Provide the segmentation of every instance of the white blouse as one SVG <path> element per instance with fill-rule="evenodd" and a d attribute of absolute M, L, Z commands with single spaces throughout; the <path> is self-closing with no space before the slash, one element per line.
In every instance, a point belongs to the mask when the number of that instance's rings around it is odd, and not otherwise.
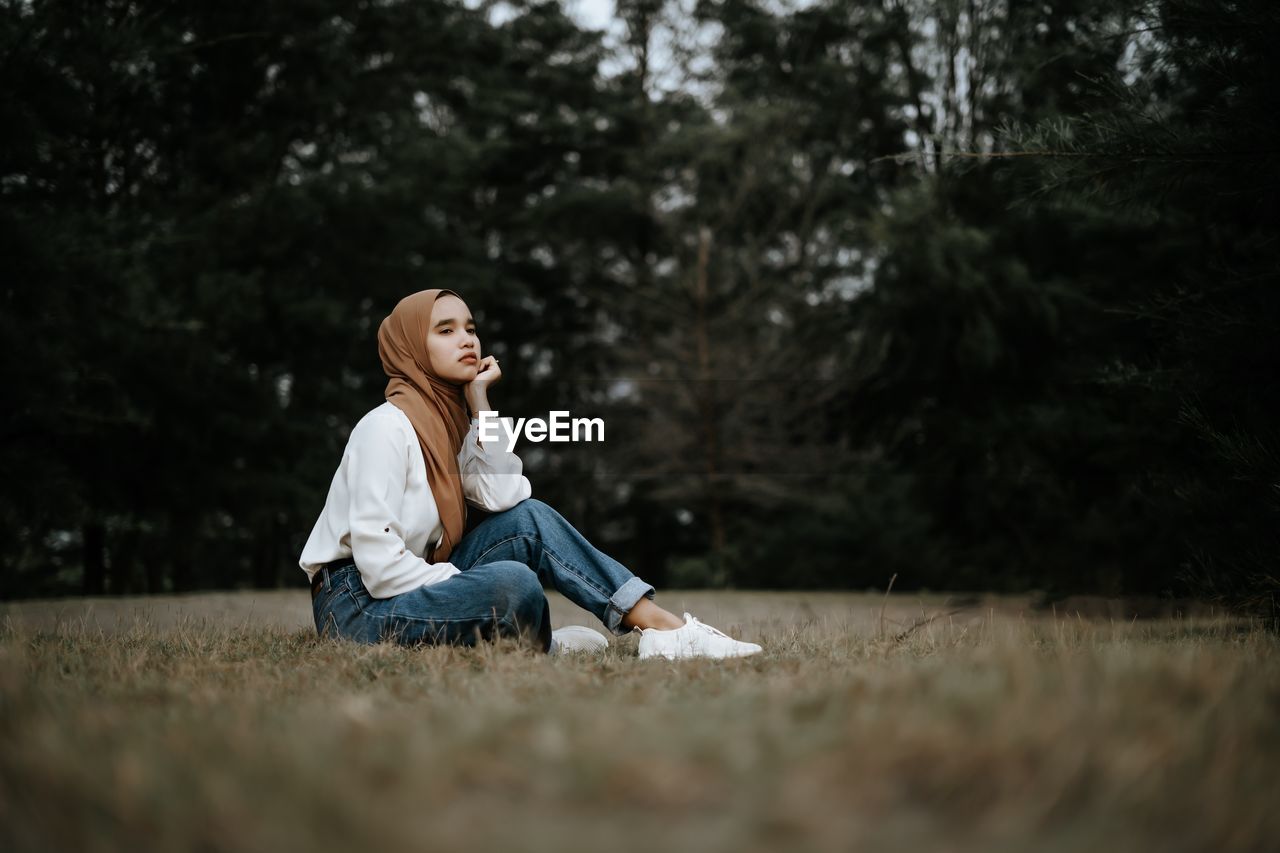
<path fill-rule="evenodd" d="M 353 556 L 365 586 L 374 598 L 387 598 L 452 577 L 460 571 L 450 562 L 429 563 L 423 558 L 429 543 L 440 544 L 444 531 L 430 487 L 421 447 L 408 415 L 388 401 L 365 415 L 353 429 L 329 490 L 326 502 L 298 561 L 310 580 L 324 563 Z M 469 504 L 494 512 L 508 509 L 531 496 L 531 485 L 522 472 L 522 461 L 509 450 L 511 419 L 501 418 L 498 441 L 480 443 L 474 417 L 458 458 L 464 497 Z"/>

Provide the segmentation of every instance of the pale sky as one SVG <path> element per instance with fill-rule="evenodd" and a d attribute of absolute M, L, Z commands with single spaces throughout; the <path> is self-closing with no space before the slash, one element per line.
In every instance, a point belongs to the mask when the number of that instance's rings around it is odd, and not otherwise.
<path fill-rule="evenodd" d="M 565 0 L 565 8 L 569 15 L 582 26 L 594 29 L 604 29 L 613 17 L 614 11 L 614 0 Z"/>
<path fill-rule="evenodd" d="M 614 17 L 614 0 L 558 0 L 568 16 L 575 20 L 582 27 L 599 30 L 608 28 Z M 497 24 L 512 17 L 510 7 L 500 4 L 490 10 L 489 19 L 491 23 Z M 477 8 L 482 0 L 463 0 L 464 4 L 471 8 Z"/>

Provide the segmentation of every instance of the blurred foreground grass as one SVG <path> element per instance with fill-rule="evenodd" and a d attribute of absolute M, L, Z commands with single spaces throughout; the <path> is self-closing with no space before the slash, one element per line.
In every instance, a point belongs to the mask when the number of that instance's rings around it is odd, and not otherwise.
<path fill-rule="evenodd" d="M 664 601 L 766 645 L 761 657 L 725 663 L 637 661 L 634 638 L 622 638 L 604 657 L 548 658 L 505 646 L 463 650 L 361 646 L 315 638 L 305 593 L 239 594 L 255 605 L 200 619 L 198 603 L 171 620 L 139 603 L 129 619 L 96 625 L 70 602 L 58 603 L 57 618 L 9 604 L 0 636 L 0 848 L 7 851 L 186 850 L 744 850 L 1264 850 L 1280 843 L 1276 763 L 1280 755 L 1280 674 L 1276 636 L 1226 618 L 1107 623 L 1023 614 L 1019 603 L 987 604 L 920 625 L 899 638 L 902 627 L 944 612 L 942 602 L 898 605 L 880 622 L 878 599 L 859 596 L 725 594 Z M 583 620 L 557 598 L 555 623 Z"/>

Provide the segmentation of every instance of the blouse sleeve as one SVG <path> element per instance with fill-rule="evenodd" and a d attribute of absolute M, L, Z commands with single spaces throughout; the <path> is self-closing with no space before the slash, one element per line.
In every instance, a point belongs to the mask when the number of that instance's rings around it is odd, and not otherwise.
<path fill-rule="evenodd" d="M 348 466 L 349 516 L 352 554 L 369 594 L 375 598 L 387 598 L 398 592 L 442 581 L 460 572 L 449 562 L 430 563 L 415 554 L 406 546 L 401 512 L 409 470 L 407 450 L 398 431 L 387 421 L 372 420 L 357 426 L 348 444 Z"/>
<path fill-rule="evenodd" d="M 519 457 L 508 448 L 513 447 L 511 418 L 500 418 L 497 431 L 498 441 L 481 441 L 477 421 L 473 418 L 459 457 L 459 467 L 462 477 L 464 497 L 471 504 L 487 511 L 494 512 L 507 510 L 531 496 L 531 483 L 522 473 L 523 465 Z"/>

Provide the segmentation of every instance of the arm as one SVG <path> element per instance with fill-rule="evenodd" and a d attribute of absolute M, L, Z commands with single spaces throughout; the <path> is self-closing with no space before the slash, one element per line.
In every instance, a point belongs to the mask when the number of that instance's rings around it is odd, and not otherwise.
<path fill-rule="evenodd" d="M 522 472 L 522 460 L 507 448 L 513 447 L 510 419 L 502 419 L 499 442 L 480 442 L 476 419 L 480 412 L 496 413 L 490 405 L 487 392 L 490 386 L 500 381 L 502 374 L 496 358 L 490 355 L 481 361 L 477 375 L 465 388 L 465 395 L 473 417 L 471 425 L 458 458 L 463 484 L 464 499 L 482 509 L 493 512 L 509 509 L 531 496 L 531 485 Z"/>
<path fill-rule="evenodd" d="M 459 456 L 459 467 L 462 477 L 464 498 L 470 503 L 482 509 L 493 512 L 509 509 L 531 496 L 531 484 L 522 472 L 522 460 L 507 448 L 512 446 L 510 418 L 500 419 L 499 441 L 480 442 L 478 423 L 473 419 Z"/>
<path fill-rule="evenodd" d="M 348 446 L 348 462 L 349 518 L 352 553 L 366 588 L 374 598 L 386 598 L 423 585 L 445 580 L 460 571 L 450 563 L 429 563 L 408 549 L 401 512 L 409 469 L 409 462 L 402 435 L 393 424 L 384 419 L 361 423 L 353 433 Z"/>

